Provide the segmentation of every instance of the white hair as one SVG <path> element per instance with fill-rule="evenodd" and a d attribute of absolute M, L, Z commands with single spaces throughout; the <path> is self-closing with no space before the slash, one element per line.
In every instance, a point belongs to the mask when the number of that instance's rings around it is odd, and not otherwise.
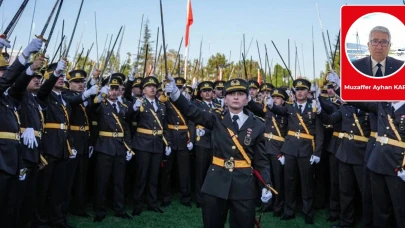
<path fill-rule="evenodd" d="M 372 33 L 375 32 L 379 32 L 386 33 L 388 36 L 388 40 L 390 43 L 391 39 L 391 35 L 389 29 L 383 26 L 378 26 L 374 27 L 370 32 L 369 34 L 369 38 L 370 42 L 372 38 Z"/>

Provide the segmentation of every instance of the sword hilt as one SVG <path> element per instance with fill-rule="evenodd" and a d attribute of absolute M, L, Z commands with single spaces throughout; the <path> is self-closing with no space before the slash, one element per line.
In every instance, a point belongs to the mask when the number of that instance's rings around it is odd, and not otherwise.
<path fill-rule="evenodd" d="M 36 35 L 35 37 L 41 40 L 45 43 L 48 41 L 41 35 Z"/>

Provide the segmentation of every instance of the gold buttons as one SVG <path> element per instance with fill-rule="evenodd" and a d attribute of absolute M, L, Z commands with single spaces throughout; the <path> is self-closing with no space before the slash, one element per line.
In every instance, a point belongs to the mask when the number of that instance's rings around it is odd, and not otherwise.
<path fill-rule="evenodd" d="M 237 148 L 234 146 L 232 146 L 232 149 L 235 150 Z"/>

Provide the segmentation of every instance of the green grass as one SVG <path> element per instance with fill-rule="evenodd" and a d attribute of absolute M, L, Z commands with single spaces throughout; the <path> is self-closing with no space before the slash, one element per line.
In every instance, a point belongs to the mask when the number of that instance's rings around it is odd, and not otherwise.
<path fill-rule="evenodd" d="M 135 217 L 131 220 L 125 220 L 118 218 L 116 218 L 110 209 L 106 219 L 100 223 L 94 223 L 92 218 L 83 218 L 75 216 L 69 216 L 68 218 L 69 222 L 78 228 L 89 227 L 114 228 L 128 227 L 135 228 L 191 228 L 203 228 L 201 208 L 200 210 L 193 205 L 191 209 L 181 205 L 176 199 L 168 208 L 164 208 L 165 213 L 160 214 L 144 210 L 140 216 Z M 278 218 L 273 217 L 273 214 L 270 212 L 263 214 L 261 221 L 261 226 L 264 228 L 285 228 L 308 227 L 314 227 L 327 228 L 334 224 L 326 221 L 328 214 L 326 210 L 318 210 L 315 214 L 315 224 L 312 226 L 305 224 L 304 219 L 300 212 L 297 209 L 296 216 L 297 216 L 294 220 L 286 221 L 282 221 Z M 127 208 L 128 214 L 132 212 L 133 204 L 127 204 Z M 88 212 L 94 217 L 94 214 L 89 206 Z"/>

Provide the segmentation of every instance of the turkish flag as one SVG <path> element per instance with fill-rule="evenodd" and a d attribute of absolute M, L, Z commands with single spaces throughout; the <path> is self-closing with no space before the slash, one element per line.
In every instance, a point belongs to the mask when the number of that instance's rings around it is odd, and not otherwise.
<path fill-rule="evenodd" d="M 185 43 L 185 47 L 188 47 L 189 41 L 189 31 L 190 27 L 193 23 L 193 16 L 192 9 L 191 0 L 188 0 L 187 7 L 187 17 L 186 26 Z"/>

